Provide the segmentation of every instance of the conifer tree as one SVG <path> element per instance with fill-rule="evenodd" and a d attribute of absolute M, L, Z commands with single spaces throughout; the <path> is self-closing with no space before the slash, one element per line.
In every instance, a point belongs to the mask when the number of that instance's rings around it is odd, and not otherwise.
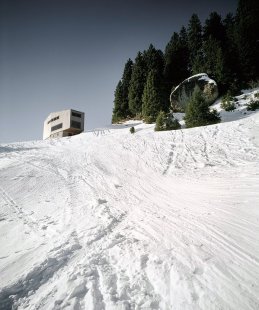
<path fill-rule="evenodd" d="M 187 128 L 202 126 L 213 124 L 220 122 L 220 118 L 219 115 L 216 110 L 210 111 L 209 108 L 208 104 L 206 103 L 201 90 L 200 90 L 198 86 L 196 86 L 193 93 L 187 106 L 185 117 L 185 123 Z"/>
<path fill-rule="evenodd" d="M 164 56 L 161 50 L 157 50 L 151 43 L 149 47 L 149 48 L 143 52 L 143 58 L 145 62 L 146 73 L 146 77 L 147 77 L 149 72 L 153 70 L 153 71 L 162 76 L 164 67 Z"/>
<path fill-rule="evenodd" d="M 112 120 L 112 122 L 117 122 L 130 116 L 131 114 L 129 110 L 128 99 L 128 95 L 129 87 L 132 71 L 132 62 L 130 58 L 126 63 L 125 66 L 122 78 L 117 85 L 115 92 L 114 105 Z"/>
<path fill-rule="evenodd" d="M 225 58 L 225 65 L 224 69 L 226 77 L 228 91 L 230 91 L 233 95 L 237 93 L 240 87 L 241 73 L 241 66 L 240 66 L 238 50 L 236 40 L 236 23 L 235 18 L 232 13 L 228 13 L 223 21 L 223 26 L 224 24 L 226 37 L 224 52 Z"/>
<path fill-rule="evenodd" d="M 129 101 L 128 102 L 130 111 L 134 116 L 141 113 L 142 109 L 142 97 L 146 79 L 146 75 L 145 64 L 142 53 L 138 52 L 134 65 L 133 65 L 131 77 L 129 88 L 128 97 Z"/>
<path fill-rule="evenodd" d="M 165 65 L 164 74 L 166 82 L 168 86 L 168 97 L 170 94 L 172 86 L 176 86 L 186 78 L 189 76 L 189 51 L 187 39 L 187 34 L 186 30 L 183 26 L 179 34 L 174 32 L 169 42 L 166 47 L 165 52 Z"/>
<path fill-rule="evenodd" d="M 161 101 L 164 105 L 163 110 L 167 111 L 169 109 L 170 105 L 169 96 L 167 92 L 164 75 L 164 68 L 165 64 L 163 52 L 161 50 L 155 49 L 155 48 L 151 43 L 149 47 L 149 48 L 143 52 L 143 57 L 145 62 L 146 74 L 146 81 L 148 76 L 148 75 L 152 70 L 154 74 L 156 82 L 156 87 L 159 93 L 159 96 Z"/>
<path fill-rule="evenodd" d="M 210 36 L 204 43 L 203 46 L 203 50 L 204 60 L 203 69 L 202 71 L 206 72 L 208 75 L 216 80 L 220 89 L 221 92 L 221 88 L 227 84 L 226 67 L 224 56 L 222 49 L 219 42 L 214 38 Z M 224 89 L 225 91 L 225 86 Z"/>
<path fill-rule="evenodd" d="M 157 117 L 156 121 L 156 125 L 154 129 L 156 131 L 172 130 L 176 130 L 181 128 L 181 126 L 178 120 L 173 117 L 173 114 L 169 113 L 167 115 L 164 111 L 160 111 Z"/>
<path fill-rule="evenodd" d="M 123 96 L 122 84 L 121 79 L 118 83 L 115 91 L 114 106 L 112 118 L 112 123 L 115 123 L 124 118 L 124 112 L 122 108 Z"/>
<path fill-rule="evenodd" d="M 128 97 L 130 82 L 132 73 L 132 69 L 133 63 L 131 59 L 128 59 L 128 60 L 125 65 L 122 78 L 122 101 L 121 106 L 124 113 L 123 113 L 125 118 L 131 115 L 129 108 L 129 101 Z"/>
<path fill-rule="evenodd" d="M 190 69 L 193 74 L 199 73 L 202 71 L 200 67 L 201 67 L 202 61 L 202 26 L 199 18 L 197 14 L 193 14 L 190 19 L 188 26 L 187 33 L 189 50 L 190 54 Z"/>
<path fill-rule="evenodd" d="M 156 119 L 156 125 L 154 129 L 156 131 L 161 131 L 165 130 L 166 116 L 165 112 L 164 111 L 160 111 Z"/>
<path fill-rule="evenodd" d="M 164 106 L 163 98 L 160 93 L 159 88 L 157 85 L 157 77 L 155 72 L 154 71 L 150 71 L 145 85 L 143 94 L 142 99 L 143 106 L 142 107 L 142 115 L 146 123 L 151 123 L 155 121 L 158 114 L 160 110 L 163 110 Z"/>
<path fill-rule="evenodd" d="M 239 55 L 239 61 L 240 61 L 243 80 L 247 82 L 251 80 L 259 78 L 259 59 L 258 55 L 259 45 L 259 38 L 258 34 L 259 24 L 259 2 L 256 0 L 239 0 L 236 18 L 237 22 L 236 27 L 236 37 Z"/>
<path fill-rule="evenodd" d="M 210 38 L 212 38 L 216 40 L 220 43 L 221 47 L 224 47 L 226 39 L 225 27 L 224 26 L 220 15 L 216 12 L 211 12 L 208 19 L 206 19 L 203 32 L 203 38 L 205 41 L 209 39 Z"/>

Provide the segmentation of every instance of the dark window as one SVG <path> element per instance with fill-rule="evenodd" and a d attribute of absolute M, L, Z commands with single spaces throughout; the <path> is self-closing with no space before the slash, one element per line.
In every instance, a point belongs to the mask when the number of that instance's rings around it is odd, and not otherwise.
<path fill-rule="evenodd" d="M 51 121 L 52 122 L 56 120 L 59 119 L 59 116 L 58 116 L 54 118 L 52 118 L 52 119 L 48 121 L 48 125 Z"/>
<path fill-rule="evenodd" d="M 73 116 L 81 118 L 82 117 L 80 113 L 72 112 L 72 116 Z"/>
<path fill-rule="evenodd" d="M 72 119 L 71 123 L 71 127 L 74 128 L 81 129 L 81 123 L 76 121 L 73 121 Z"/>
<path fill-rule="evenodd" d="M 54 131 L 58 129 L 62 128 L 63 124 L 61 123 L 57 125 L 56 125 L 52 127 L 51 126 L 51 131 Z"/>

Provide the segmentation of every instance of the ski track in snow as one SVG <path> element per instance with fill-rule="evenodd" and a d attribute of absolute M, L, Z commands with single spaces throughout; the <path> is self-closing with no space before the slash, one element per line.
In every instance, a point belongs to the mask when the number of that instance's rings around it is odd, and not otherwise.
<path fill-rule="evenodd" d="M 4 145 L 0 149 L 0 240 L 1 244 L 0 265 L 0 309 L 97 309 L 232 309 L 259 309 L 259 196 L 258 192 L 259 176 L 259 113 L 255 113 L 246 118 L 233 122 L 186 130 L 153 133 L 153 126 L 138 124 L 134 135 L 129 134 L 129 127 L 100 129 L 73 137 L 58 140 L 36 141 Z"/>

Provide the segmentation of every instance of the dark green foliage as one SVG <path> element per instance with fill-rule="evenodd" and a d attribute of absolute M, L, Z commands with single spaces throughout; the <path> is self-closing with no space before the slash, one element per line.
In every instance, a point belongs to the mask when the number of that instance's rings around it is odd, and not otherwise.
<path fill-rule="evenodd" d="M 132 73 L 130 83 L 128 96 L 129 102 L 129 108 L 130 112 L 134 115 L 141 113 L 142 109 L 142 97 L 146 79 L 146 74 L 145 61 L 144 61 L 142 53 L 139 52 L 135 60 L 135 62 L 132 69 Z"/>
<path fill-rule="evenodd" d="M 233 41 L 233 20 L 230 14 L 229 14 L 227 19 L 223 22 L 220 15 L 214 11 L 205 22 L 204 28 L 203 45 L 203 52 L 204 57 L 203 61 L 204 65 L 204 71 L 207 73 L 217 81 L 220 93 L 224 93 L 227 89 L 232 88 L 234 91 L 235 80 L 237 79 L 237 75 L 231 73 L 232 70 L 238 66 L 235 61 L 235 64 L 231 58 L 233 56 L 237 62 L 236 53 L 236 48 Z M 232 55 L 230 54 L 232 51 Z"/>
<path fill-rule="evenodd" d="M 221 46 L 224 46 L 226 38 L 226 33 L 225 28 L 222 22 L 221 17 L 217 12 L 212 12 L 209 17 L 210 18 L 206 19 L 204 27 L 203 38 L 205 41 L 209 39 L 210 37 L 216 40 L 221 43 Z"/>
<path fill-rule="evenodd" d="M 158 114 L 161 109 L 162 111 L 165 105 L 163 101 L 163 96 L 160 91 L 159 86 L 159 80 L 157 77 L 157 73 L 153 71 L 150 71 L 148 75 L 142 98 L 142 104 L 143 102 L 142 111 L 142 115 L 146 123 L 151 123 L 155 121 Z"/>
<path fill-rule="evenodd" d="M 160 50 L 155 49 L 153 45 L 151 44 L 147 50 L 143 52 L 143 58 L 145 62 L 146 73 L 145 75 L 147 80 L 148 74 L 152 71 L 155 75 L 155 85 L 159 92 L 159 96 L 162 103 L 163 101 L 163 110 L 167 111 L 169 108 L 170 104 L 169 99 L 169 95 L 166 88 L 164 74 L 163 76 L 165 63 L 163 52 Z"/>
<path fill-rule="evenodd" d="M 176 119 L 174 119 L 173 115 L 169 113 L 167 115 L 164 111 L 160 111 L 157 117 L 156 121 L 156 125 L 154 129 L 156 131 L 172 130 L 176 130 L 181 128 L 181 126 L 178 120 Z"/>
<path fill-rule="evenodd" d="M 241 73 L 241 69 L 239 59 L 238 51 L 236 41 L 236 35 L 235 31 L 236 23 L 235 18 L 230 12 L 226 17 L 223 22 L 225 29 L 225 33 L 226 37 L 224 50 L 225 64 L 224 70 L 227 84 L 226 87 L 232 94 L 237 94 L 240 89 L 240 85 L 239 81 Z"/>
<path fill-rule="evenodd" d="M 115 123 L 119 121 L 124 118 L 124 111 L 122 110 L 123 94 L 122 88 L 122 84 L 121 79 L 117 85 L 115 92 L 114 106 L 112 119 L 112 123 Z"/>
<path fill-rule="evenodd" d="M 123 72 L 122 81 L 122 92 L 123 98 L 122 105 L 122 109 L 124 112 L 125 117 L 130 116 L 129 104 L 128 99 L 129 88 L 131 79 L 133 63 L 131 59 L 130 59 L 126 62 L 125 67 Z"/>
<path fill-rule="evenodd" d="M 204 42 L 203 47 L 204 60 L 203 69 L 202 71 L 206 72 L 206 73 L 217 81 L 218 85 L 219 86 L 224 85 L 226 84 L 225 67 L 225 61 L 223 52 L 221 47 L 219 41 L 210 36 L 207 41 Z"/>
<path fill-rule="evenodd" d="M 259 109 L 259 100 L 251 100 L 247 107 L 247 110 L 250 111 L 254 111 L 258 109 Z"/>
<path fill-rule="evenodd" d="M 196 87 L 190 99 L 190 102 L 188 103 L 186 112 L 185 117 L 185 123 L 187 128 L 202 126 L 213 124 L 220 122 L 220 118 L 218 113 L 216 110 L 210 111 L 208 106 L 205 100 L 199 87 Z"/>
<path fill-rule="evenodd" d="M 189 61 L 189 51 L 188 44 L 186 28 L 182 27 L 180 34 L 174 33 L 171 39 L 167 45 L 165 51 L 165 63 L 164 74 L 168 87 L 169 92 L 168 97 L 172 87 L 172 85 L 176 86 L 190 75 L 189 66 L 190 68 Z"/>
<path fill-rule="evenodd" d="M 249 87 L 254 88 L 258 88 L 259 86 L 259 79 L 255 80 L 253 80 L 248 83 Z"/>
<path fill-rule="evenodd" d="M 248 82 L 255 79 L 259 77 L 259 59 L 258 55 L 259 43 L 258 31 L 259 27 L 259 2 L 256 0 L 239 0 L 236 18 L 236 25 L 235 29 L 237 46 L 239 55 L 239 61 L 240 61 L 242 77 L 244 81 Z"/>
<path fill-rule="evenodd" d="M 236 109 L 235 102 L 235 98 L 233 98 L 229 92 L 224 96 L 223 96 L 222 100 L 221 107 L 222 108 L 226 111 L 228 111 L 226 112 L 232 111 Z"/>
<path fill-rule="evenodd" d="M 128 98 L 129 86 L 131 78 L 132 71 L 132 67 L 133 63 L 131 59 L 129 59 L 125 65 L 122 78 L 117 85 L 115 92 L 114 107 L 113 111 L 112 122 L 115 123 L 123 119 L 125 119 L 131 115 L 129 108 Z"/>
<path fill-rule="evenodd" d="M 164 60 L 163 53 L 159 50 L 155 49 L 153 45 L 151 44 L 148 49 L 142 53 L 139 52 L 134 63 L 131 78 L 128 97 L 129 99 L 129 109 L 133 116 L 140 114 L 142 114 L 146 121 L 151 122 L 156 121 L 153 115 L 154 113 L 155 117 L 160 109 L 167 110 L 169 107 L 169 99 L 166 93 L 163 73 L 164 67 Z M 151 113 L 147 106 L 143 108 L 144 89 L 147 81 L 148 76 L 150 72 L 153 72 L 154 78 L 153 82 L 154 86 L 153 93 L 149 95 L 146 93 L 145 97 L 146 99 L 148 95 L 154 101 L 154 107 L 159 103 L 159 110 Z M 156 99 L 154 99 L 154 91 L 156 94 Z M 144 102 L 147 103 L 147 100 Z"/>
<path fill-rule="evenodd" d="M 155 48 L 151 43 L 149 47 L 149 48 L 143 52 L 143 58 L 145 63 L 146 73 L 146 77 L 150 71 L 153 71 L 162 76 L 164 68 L 164 56 L 162 51 L 160 50 L 155 49 Z"/>
<path fill-rule="evenodd" d="M 165 126 L 166 116 L 164 111 L 160 111 L 157 117 L 156 121 L 156 125 L 154 129 L 156 131 L 161 131 L 165 130 Z"/>
<path fill-rule="evenodd" d="M 199 18 L 197 14 L 193 14 L 190 19 L 188 26 L 187 33 L 188 42 L 189 54 L 190 70 L 193 74 L 200 73 L 202 72 L 201 68 L 202 60 L 202 26 Z"/>
<path fill-rule="evenodd" d="M 130 133 L 133 134 L 135 133 L 135 128 L 133 127 L 130 128 Z"/>
<path fill-rule="evenodd" d="M 181 129 L 181 126 L 178 120 L 173 117 L 173 114 L 169 114 L 171 113 L 167 114 L 166 121 L 166 130 L 176 130 Z"/>
<path fill-rule="evenodd" d="M 259 45 L 258 31 L 259 27 L 259 0 L 239 0 L 236 15 L 228 14 L 223 20 L 217 12 L 210 13 L 203 26 L 196 14 L 192 15 L 188 24 L 187 30 L 183 26 L 178 33 L 174 32 L 165 49 L 164 55 L 151 44 L 147 50 L 138 53 L 134 65 L 131 60 L 126 63 L 121 81 L 116 87 L 112 120 L 115 122 L 130 117 L 143 116 L 146 122 L 154 122 L 160 110 L 169 112 L 169 97 L 172 89 L 192 74 L 205 72 L 217 82 L 219 93 L 224 94 L 228 91 L 233 95 L 237 95 L 240 88 L 246 88 L 249 84 L 255 87 L 259 77 L 259 59 L 258 55 Z M 154 76 L 152 83 L 146 81 L 151 71 Z M 230 110 L 234 108 L 233 104 L 225 103 L 225 109 Z M 212 113 L 208 114 L 213 118 Z"/>

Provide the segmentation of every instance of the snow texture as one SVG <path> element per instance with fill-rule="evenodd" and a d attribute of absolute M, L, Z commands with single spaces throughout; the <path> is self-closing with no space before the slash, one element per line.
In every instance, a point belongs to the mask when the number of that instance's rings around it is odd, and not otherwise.
<path fill-rule="evenodd" d="M 8 144 L 0 145 L 0 310 L 17 309 L 78 309 L 126 309 L 216 309 L 251 310 L 259 309 L 259 190 L 259 112 L 246 112 L 245 106 L 258 90 L 253 90 L 238 97 L 237 108 L 234 112 L 221 111 L 223 123 L 204 127 L 164 132 L 154 132 L 154 125 L 146 125 L 136 121 L 61 139 Z M 136 133 L 131 135 L 128 129 L 135 125 Z M 221 110 L 219 100 L 213 107 Z"/>

